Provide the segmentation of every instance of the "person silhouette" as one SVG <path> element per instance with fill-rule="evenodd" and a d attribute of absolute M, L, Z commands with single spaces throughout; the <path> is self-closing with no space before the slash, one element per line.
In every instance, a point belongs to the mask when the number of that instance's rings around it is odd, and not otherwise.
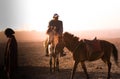
<path fill-rule="evenodd" d="M 59 21 L 59 16 L 56 12 L 53 16 L 53 19 L 49 21 L 48 28 L 47 32 L 46 32 L 49 36 L 49 33 L 53 30 L 51 29 L 55 28 L 55 32 L 59 35 L 59 41 L 57 47 L 61 48 L 60 52 L 61 50 L 60 54 L 61 58 L 62 56 L 66 56 L 65 52 L 63 50 L 62 41 L 63 27 L 63 23 L 60 19 Z M 50 43 L 50 42 L 49 40 L 46 48 L 46 56 L 50 56 L 48 54 L 48 46 Z"/>
<path fill-rule="evenodd" d="M 8 39 L 6 46 L 5 53 L 4 57 L 5 55 L 4 64 L 4 68 L 6 72 L 7 76 L 7 79 L 14 79 L 14 75 L 17 69 L 18 65 L 18 47 L 16 39 L 14 35 L 15 34 L 14 30 L 10 29 L 12 28 L 7 28 L 4 32 L 6 36 Z"/>

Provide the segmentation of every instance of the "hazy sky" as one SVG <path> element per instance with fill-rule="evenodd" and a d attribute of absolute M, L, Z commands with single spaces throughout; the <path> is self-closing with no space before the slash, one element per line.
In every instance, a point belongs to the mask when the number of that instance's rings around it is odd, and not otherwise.
<path fill-rule="evenodd" d="M 48 23 L 52 18 L 54 13 L 58 13 L 60 17 L 58 18 L 63 21 L 64 29 L 66 31 L 70 31 L 74 30 L 76 31 L 83 30 L 108 29 L 120 29 L 120 0 L 0 0 L 0 30 L 3 30 L 7 27 L 11 27 L 17 30 L 31 30 L 46 31 L 48 24 Z"/>

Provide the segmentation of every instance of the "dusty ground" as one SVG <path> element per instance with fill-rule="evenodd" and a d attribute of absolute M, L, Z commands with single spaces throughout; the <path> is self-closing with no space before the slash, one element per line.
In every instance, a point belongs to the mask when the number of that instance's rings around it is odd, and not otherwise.
<path fill-rule="evenodd" d="M 19 49 L 19 68 L 17 73 L 16 74 L 16 79 L 70 79 L 71 71 L 72 70 L 74 61 L 73 62 L 72 56 L 70 52 L 67 52 L 67 56 L 63 57 L 60 58 L 60 72 L 56 72 L 52 73 L 49 72 L 49 57 L 45 57 L 44 47 L 43 46 L 43 42 L 31 42 L 27 43 L 25 42 L 23 43 L 18 43 Z M 107 75 L 107 65 L 100 60 L 96 60 L 98 61 L 90 62 L 86 62 L 86 64 L 90 78 L 91 79 L 106 79 Z M 112 63 L 111 74 L 111 79 L 120 79 L 120 68 L 117 67 L 114 62 L 112 58 L 111 59 Z M 85 75 L 82 69 L 80 64 L 79 63 L 77 70 L 75 74 L 74 79 L 85 79 Z M 0 64 L 2 65 L 3 60 L 3 56 L 4 46 L 6 45 L 1 44 L 0 47 L 0 59 L 1 57 Z M 120 40 L 109 40 L 114 43 L 118 49 L 119 53 L 120 53 Z M 1 70 L 0 73 L 0 79 L 2 79 L 3 75 Z M 120 61 L 120 54 L 119 55 L 119 63 Z"/>

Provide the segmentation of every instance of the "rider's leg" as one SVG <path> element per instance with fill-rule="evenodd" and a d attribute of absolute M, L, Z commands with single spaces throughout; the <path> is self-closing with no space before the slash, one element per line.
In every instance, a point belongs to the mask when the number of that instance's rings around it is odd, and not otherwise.
<path fill-rule="evenodd" d="M 50 40 L 46 39 L 45 44 L 45 51 L 46 55 L 44 56 L 49 56 L 48 49 L 49 41 Z"/>
<path fill-rule="evenodd" d="M 62 43 L 62 36 L 60 36 L 59 39 L 59 43 L 60 55 L 61 57 L 66 56 L 66 55 L 63 49 L 64 49 L 64 47 Z"/>
<path fill-rule="evenodd" d="M 46 51 L 46 55 L 44 56 L 49 56 L 48 51 L 48 43 L 45 50 Z"/>

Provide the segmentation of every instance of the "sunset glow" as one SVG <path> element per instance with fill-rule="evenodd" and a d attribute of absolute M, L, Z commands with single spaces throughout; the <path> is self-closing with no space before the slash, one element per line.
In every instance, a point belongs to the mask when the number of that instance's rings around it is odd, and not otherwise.
<path fill-rule="evenodd" d="M 9 12 L 9 14 L 4 15 L 5 16 L 7 15 L 7 18 L 3 18 L 7 20 L 4 20 L 2 24 L 1 22 L 1 27 L 0 27 L 2 30 L 6 28 L 7 27 L 11 27 L 17 30 L 29 30 L 46 31 L 48 24 L 48 23 L 52 18 L 54 13 L 58 13 L 60 17 L 58 18 L 63 21 L 64 31 L 72 31 L 91 30 L 95 30 L 116 29 L 120 29 L 120 4 L 119 6 L 120 2 L 119 0 L 56 0 L 58 1 L 54 0 L 12 0 L 11 2 L 5 0 L 4 2 L 5 5 L 1 6 L 5 8 L 7 8 L 7 12 L 11 10 L 11 12 Z M 3 12 L 5 11 L 0 11 Z M 7 3 L 9 2 L 9 4 Z"/>

